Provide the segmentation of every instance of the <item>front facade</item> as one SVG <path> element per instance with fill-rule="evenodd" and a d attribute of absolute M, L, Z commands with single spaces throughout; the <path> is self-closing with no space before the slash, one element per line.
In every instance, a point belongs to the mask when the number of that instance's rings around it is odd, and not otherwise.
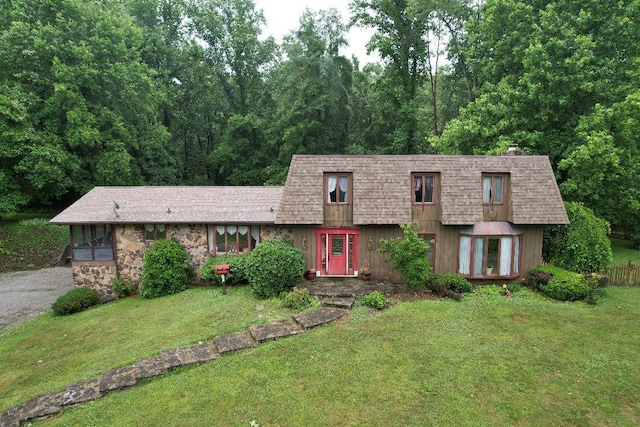
<path fill-rule="evenodd" d="M 377 250 L 381 240 L 401 236 L 400 224 L 417 223 L 419 234 L 432 245 L 427 257 L 436 273 L 459 273 L 472 280 L 513 280 L 541 261 L 543 226 L 551 224 L 567 224 L 568 220 L 548 158 L 544 156 L 333 156 L 295 155 L 292 160 L 285 187 L 97 187 L 55 218 L 50 223 L 71 226 L 72 262 L 75 284 L 95 288 L 105 295 L 111 293 L 111 280 L 118 276 L 137 282 L 141 277 L 143 252 L 158 238 L 174 238 L 186 248 L 197 272 L 207 257 L 223 253 L 233 254 L 250 252 L 261 240 L 284 237 L 302 250 L 307 267 L 322 276 L 357 276 L 360 267 L 370 267 L 374 276 L 399 280 L 399 275 Z"/>
<path fill-rule="evenodd" d="M 436 273 L 458 273 L 472 280 L 513 280 L 541 261 L 543 229 L 545 225 L 569 223 L 566 212 L 547 156 L 440 156 L 418 155 L 392 156 L 297 156 L 293 157 L 276 221 L 277 225 L 287 225 L 293 228 L 297 246 L 303 249 L 307 265 L 316 269 L 319 275 L 340 276 L 357 275 L 359 267 L 370 267 L 373 275 L 398 280 L 400 276 L 377 250 L 381 240 L 401 236 L 400 224 L 417 223 L 419 234 L 432 245 L 427 257 Z"/>

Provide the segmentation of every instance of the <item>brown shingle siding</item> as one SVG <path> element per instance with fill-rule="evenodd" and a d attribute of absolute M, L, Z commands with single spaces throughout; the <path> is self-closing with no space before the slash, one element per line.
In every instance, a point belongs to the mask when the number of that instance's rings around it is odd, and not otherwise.
<path fill-rule="evenodd" d="M 353 219 L 355 225 L 374 224 L 400 224 L 411 222 L 411 172 L 436 172 L 441 174 L 440 206 L 442 210 L 442 223 L 446 225 L 461 225 L 478 223 L 483 220 L 482 199 L 482 173 L 509 173 L 511 177 L 513 220 L 514 224 L 562 224 L 568 222 L 560 194 L 547 156 L 450 156 L 424 155 L 324 156 L 298 155 L 293 157 L 276 224 L 321 224 L 323 220 L 323 172 L 353 172 Z"/>

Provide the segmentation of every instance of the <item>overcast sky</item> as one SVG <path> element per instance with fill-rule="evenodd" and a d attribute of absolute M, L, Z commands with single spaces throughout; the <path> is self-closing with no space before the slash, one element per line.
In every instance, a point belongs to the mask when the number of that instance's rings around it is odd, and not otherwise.
<path fill-rule="evenodd" d="M 266 26 L 263 33 L 268 36 L 274 36 L 279 44 L 283 40 L 281 37 L 298 28 L 300 17 L 306 8 L 315 11 L 333 8 L 337 9 L 340 13 L 345 24 L 348 23 L 349 17 L 348 5 L 351 0 L 254 0 L 256 5 L 256 9 L 263 11 L 266 21 Z M 353 28 L 348 34 L 349 46 L 340 52 L 349 58 L 354 54 L 360 59 L 361 67 L 369 62 L 375 62 L 379 60 L 376 56 L 367 56 L 365 46 L 372 34 L 372 30 L 364 30 Z"/>

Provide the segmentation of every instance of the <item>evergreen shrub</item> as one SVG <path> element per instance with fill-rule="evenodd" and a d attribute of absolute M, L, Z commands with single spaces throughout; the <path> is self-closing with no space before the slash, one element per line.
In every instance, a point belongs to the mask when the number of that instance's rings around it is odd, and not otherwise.
<path fill-rule="evenodd" d="M 145 253 L 143 260 L 143 273 L 141 281 L 142 286 L 141 293 L 141 297 L 146 298 L 154 298 L 177 293 L 184 291 L 187 287 L 192 276 L 192 269 L 186 249 L 177 242 L 169 239 L 163 239 L 155 242 Z"/>
<path fill-rule="evenodd" d="M 137 290 L 136 286 L 131 282 L 119 277 L 117 277 L 112 280 L 112 285 L 114 293 L 116 294 L 118 298 L 125 298 L 131 296 L 135 294 Z"/>
<path fill-rule="evenodd" d="M 246 267 L 246 272 L 251 284 L 252 291 L 260 298 L 278 297 L 282 292 L 288 292 L 303 276 L 305 269 L 304 259 L 301 250 L 294 247 L 291 243 L 278 239 L 262 241 L 249 255 Z"/>
<path fill-rule="evenodd" d="M 67 315 L 86 310 L 86 309 L 99 304 L 100 300 L 98 293 L 94 289 L 82 287 L 79 287 L 71 290 L 60 297 L 53 303 L 52 308 L 54 315 L 59 316 Z"/>
<path fill-rule="evenodd" d="M 215 266 L 221 264 L 230 264 L 230 273 L 225 276 L 225 285 L 238 285 L 248 283 L 247 269 L 248 255 L 243 254 L 235 255 L 229 255 L 225 254 L 208 258 L 203 265 L 201 269 L 201 278 L 214 285 L 219 286 L 223 285 L 221 275 L 215 274 Z"/>
<path fill-rule="evenodd" d="M 283 306 L 291 309 L 295 311 L 301 311 L 309 308 L 315 305 L 316 300 L 312 297 L 307 289 L 300 289 L 294 286 L 293 290 L 286 294 L 283 301 Z"/>
<path fill-rule="evenodd" d="M 375 291 L 371 293 L 362 297 L 362 301 L 364 305 L 378 309 L 385 308 L 387 303 L 386 299 L 384 295 L 378 291 Z"/>
<path fill-rule="evenodd" d="M 525 285 L 546 295 L 556 300 L 565 301 L 585 300 L 594 305 L 598 299 L 602 296 L 609 280 L 607 275 L 595 273 L 583 274 L 575 273 L 556 266 L 547 265 L 533 267 L 527 274 L 525 278 Z"/>

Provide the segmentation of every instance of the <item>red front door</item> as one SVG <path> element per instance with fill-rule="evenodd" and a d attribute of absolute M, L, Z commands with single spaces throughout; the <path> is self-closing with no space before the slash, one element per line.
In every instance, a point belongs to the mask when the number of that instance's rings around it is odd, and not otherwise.
<path fill-rule="evenodd" d="M 346 235 L 330 235 L 329 248 L 329 253 L 327 265 L 327 271 L 329 275 L 347 275 L 346 254 Z"/>

